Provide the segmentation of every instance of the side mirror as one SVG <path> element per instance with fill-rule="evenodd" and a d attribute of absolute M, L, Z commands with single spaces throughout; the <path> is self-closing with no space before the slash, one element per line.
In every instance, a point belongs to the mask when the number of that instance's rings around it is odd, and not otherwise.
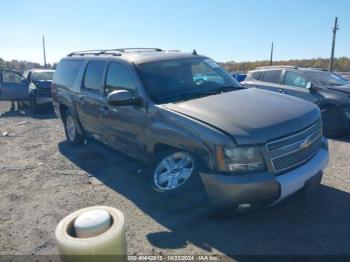
<path fill-rule="evenodd" d="M 110 93 L 107 97 L 107 101 L 109 105 L 114 106 L 120 106 L 137 105 L 141 105 L 141 99 L 138 97 L 134 97 L 129 91 L 125 90 L 118 90 Z"/>
<path fill-rule="evenodd" d="M 313 86 L 312 82 L 307 82 L 306 87 L 306 88 L 310 90 L 310 88 L 311 90 Z"/>

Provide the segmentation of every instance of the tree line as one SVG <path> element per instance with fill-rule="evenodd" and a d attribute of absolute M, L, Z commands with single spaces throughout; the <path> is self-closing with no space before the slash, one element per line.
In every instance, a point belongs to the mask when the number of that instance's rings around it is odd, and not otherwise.
<path fill-rule="evenodd" d="M 328 69 L 330 61 L 330 59 L 320 58 L 314 59 L 291 60 L 279 61 L 274 61 L 272 65 L 283 65 L 303 67 L 308 67 L 317 68 Z M 231 61 L 233 62 L 219 63 L 219 64 L 224 67 L 226 71 L 231 72 L 246 72 L 254 69 L 258 67 L 266 66 L 270 65 L 270 61 L 265 60 L 265 61 L 241 62 L 237 62 Z M 350 72 L 350 58 L 346 57 L 342 57 L 338 58 L 335 58 L 334 63 L 334 71 L 343 72 Z"/>
<path fill-rule="evenodd" d="M 22 60 L 16 60 L 6 61 L 1 58 L 0 59 L 0 69 L 6 69 L 18 71 L 24 71 L 26 70 L 35 68 L 36 69 L 42 69 L 45 67 L 44 66 L 38 63 Z M 56 63 L 52 64 L 47 64 L 46 69 L 53 69 L 56 67 Z"/>
<path fill-rule="evenodd" d="M 289 65 L 294 66 L 305 67 L 322 68 L 327 69 L 330 63 L 330 59 L 320 58 L 315 59 L 292 60 L 284 61 L 274 61 L 272 65 Z M 268 66 L 270 62 L 266 60 L 264 61 L 238 62 L 230 61 L 232 62 L 218 63 L 224 67 L 226 71 L 231 72 L 245 72 L 263 66 Z M 28 69 L 37 68 L 44 68 L 44 66 L 38 63 L 22 60 L 16 60 L 6 61 L 0 58 L 0 68 L 5 69 L 9 69 L 19 71 L 23 71 Z M 350 58 L 346 57 L 342 57 L 338 58 L 335 58 L 334 65 L 334 70 L 340 72 L 350 72 Z M 52 69 L 56 68 L 57 63 L 52 64 L 47 64 L 46 69 Z"/>

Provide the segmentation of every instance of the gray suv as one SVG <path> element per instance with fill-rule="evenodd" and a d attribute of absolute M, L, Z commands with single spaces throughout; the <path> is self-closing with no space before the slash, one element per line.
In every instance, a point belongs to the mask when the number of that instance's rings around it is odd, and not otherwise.
<path fill-rule="evenodd" d="M 336 74 L 314 68 L 302 68 L 290 66 L 272 66 L 268 67 L 262 67 L 248 73 L 247 77 L 243 83 L 246 87 L 253 87 L 281 93 L 301 98 L 314 103 L 321 109 L 323 121 L 324 132 L 326 136 L 333 137 L 343 134 L 350 126 L 350 83 Z"/>
<path fill-rule="evenodd" d="M 263 206 L 269 206 L 277 203 L 308 185 L 318 185 L 328 162 L 328 145 L 322 134 L 320 111 L 314 104 L 295 98 L 258 89 L 245 89 L 210 58 L 193 53 L 171 52 L 154 49 L 116 49 L 106 50 L 75 52 L 62 59 L 57 67 L 52 87 L 55 112 L 63 121 L 68 142 L 73 146 L 83 143 L 97 143 L 101 146 L 119 151 L 148 164 L 148 181 L 160 199 L 167 199 L 169 206 L 176 201 L 185 204 L 193 204 L 204 199 L 216 207 L 229 207 L 236 210 L 248 210 Z"/>

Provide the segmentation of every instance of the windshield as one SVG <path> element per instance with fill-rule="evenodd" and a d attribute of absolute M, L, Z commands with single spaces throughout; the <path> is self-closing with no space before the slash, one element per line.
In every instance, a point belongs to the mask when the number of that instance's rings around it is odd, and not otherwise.
<path fill-rule="evenodd" d="M 213 60 L 200 58 L 190 58 L 188 59 L 181 59 L 166 61 L 160 61 L 142 64 L 138 66 L 139 72 L 147 93 L 154 103 L 160 104 L 186 100 L 234 90 L 243 88 L 240 84 L 229 75 L 218 65 Z"/>
<path fill-rule="evenodd" d="M 44 71 L 42 72 L 33 72 L 32 75 L 32 82 L 40 81 L 44 80 L 48 81 L 46 80 L 53 80 L 54 72 L 52 71 Z"/>
<path fill-rule="evenodd" d="M 305 74 L 309 76 L 309 78 L 315 83 L 324 86 L 341 86 L 346 85 L 349 83 L 348 82 L 336 75 L 328 72 L 305 72 Z"/>

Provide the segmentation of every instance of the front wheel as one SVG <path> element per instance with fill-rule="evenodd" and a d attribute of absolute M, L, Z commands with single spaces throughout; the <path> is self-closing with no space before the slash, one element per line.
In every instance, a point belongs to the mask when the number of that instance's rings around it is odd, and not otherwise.
<path fill-rule="evenodd" d="M 76 146 L 82 144 L 83 140 L 83 138 L 81 134 L 80 135 L 77 129 L 77 123 L 75 119 L 71 113 L 69 112 L 71 111 L 66 111 L 65 115 L 64 116 L 64 124 L 66 136 L 67 140 L 70 145 Z"/>
<path fill-rule="evenodd" d="M 201 204 L 205 199 L 205 194 L 203 185 L 199 175 L 199 160 L 189 153 L 181 150 L 167 150 L 160 154 L 159 154 L 155 163 L 150 170 L 150 180 L 152 188 L 156 192 L 158 200 L 170 206 L 167 207 L 186 207 Z"/>

